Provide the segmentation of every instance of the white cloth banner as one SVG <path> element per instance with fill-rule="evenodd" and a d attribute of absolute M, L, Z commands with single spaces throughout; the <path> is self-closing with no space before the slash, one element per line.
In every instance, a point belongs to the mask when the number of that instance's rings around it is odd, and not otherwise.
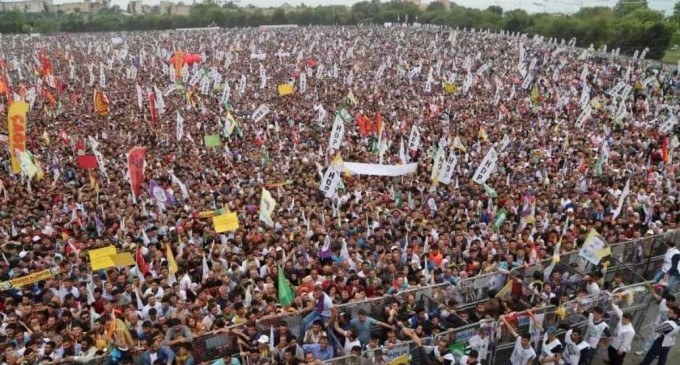
<path fill-rule="evenodd" d="M 303 94 L 304 94 L 307 88 L 307 75 L 304 73 L 303 72 L 300 76 L 299 83 L 299 92 Z"/>
<path fill-rule="evenodd" d="M 341 145 L 344 137 L 345 128 L 344 127 L 344 122 L 338 113 L 336 116 L 333 125 L 331 133 L 330 140 L 329 149 L 337 151 L 340 150 Z"/>
<path fill-rule="evenodd" d="M 263 118 L 269 113 L 269 109 L 267 105 L 263 104 L 262 104 L 255 110 L 251 116 L 251 120 L 252 119 L 256 122 L 258 122 Z"/>
<path fill-rule="evenodd" d="M 439 182 L 443 183 L 448 185 L 451 181 L 452 176 L 457 164 L 457 156 L 453 153 L 451 153 L 439 173 Z"/>
<path fill-rule="evenodd" d="M 325 198 L 331 198 L 335 193 L 339 184 L 341 177 L 341 172 L 336 170 L 332 165 L 326 171 L 323 177 L 321 182 L 320 189 L 324 194 Z"/>
<path fill-rule="evenodd" d="M 418 150 L 420 143 L 420 133 L 417 127 L 418 126 L 414 124 L 411 129 L 409 140 L 408 148 L 410 151 L 414 151 Z"/>
<path fill-rule="evenodd" d="M 619 216 L 622 210 L 623 206 L 624 203 L 627 197 L 630 193 L 630 179 L 628 179 L 624 188 L 621 195 L 619 197 L 617 208 L 612 212 L 614 221 L 618 216 Z"/>
<path fill-rule="evenodd" d="M 496 150 L 492 147 L 488 152 L 475 172 L 473 179 L 473 183 L 474 182 L 481 185 L 487 181 L 491 174 L 495 169 L 498 158 Z"/>
<path fill-rule="evenodd" d="M 349 174 L 376 176 L 386 176 L 390 177 L 401 176 L 413 173 L 416 173 L 418 163 L 412 163 L 404 165 L 389 165 L 373 164 L 361 163 L 345 162 L 337 169 L 351 173 Z"/>
<path fill-rule="evenodd" d="M 176 123 L 176 137 L 177 141 L 181 140 L 184 133 L 184 120 L 182 116 L 181 116 L 179 112 L 177 112 Z"/>

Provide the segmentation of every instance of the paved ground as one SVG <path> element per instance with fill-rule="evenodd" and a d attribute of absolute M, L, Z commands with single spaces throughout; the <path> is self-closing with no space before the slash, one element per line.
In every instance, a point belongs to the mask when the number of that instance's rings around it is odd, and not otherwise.
<path fill-rule="evenodd" d="M 637 334 L 633 344 L 633 352 L 640 350 L 643 345 L 645 338 L 650 335 L 651 326 L 643 329 Z M 668 356 L 667 364 L 671 365 L 680 364 L 680 341 L 678 341 Z M 643 327 L 652 323 L 654 320 L 658 312 L 658 305 L 652 304 L 648 311 L 645 319 L 643 322 Z M 624 365 L 638 365 L 642 360 L 644 356 L 637 356 L 633 353 L 629 353 L 624 360 Z M 604 361 L 607 357 L 606 352 L 604 348 L 599 351 L 593 365 L 605 365 Z M 652 363 L 656 365 L 656 361 Z"/>

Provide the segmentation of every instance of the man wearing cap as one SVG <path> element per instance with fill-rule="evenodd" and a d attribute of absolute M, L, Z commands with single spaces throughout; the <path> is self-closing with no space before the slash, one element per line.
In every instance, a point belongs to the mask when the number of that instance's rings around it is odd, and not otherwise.
<path fill-rule="evenodd" d="M 630 352 L 633 339 L 635 335 L 635 329 L 631 323 L 632 318 L 629 312 L 624 314 L 617 304 L 613 301 L 612 306 L 616 314 L 619 319 L 619 323 L 613 333 L 608 351 L 610 365 L 623 365 L 624 358 L 628 352 Z M 615 295 L 611 300 L 616 301 L 620 300 L 621 296 Z"/>
<path fill-rule="evenodd" d="M 480 364 L 479 359 L 478 361 L 479 356 L 478 352 L 475 350 L 470 350 L 467 355 L 463 355 L 458 361 L 457 364 L 462 365 L 478 365 Z"/>
<path fill-rule="evenodd" d="M 562 354 L 564 349 L 562 344 L 555 334 L 557 334 L 557 330 L 555 326 L 550 325 L 550 326 L 545 327 L 545 331 L 541 348 L 541 353 L 539 357 L 539 363 L 547 365 L 556 365 L 561 364 Z M 539 331 L 543 331 L 543 325 L 532 311 L 528 311 L 528 313 L 535 326 Z"/>

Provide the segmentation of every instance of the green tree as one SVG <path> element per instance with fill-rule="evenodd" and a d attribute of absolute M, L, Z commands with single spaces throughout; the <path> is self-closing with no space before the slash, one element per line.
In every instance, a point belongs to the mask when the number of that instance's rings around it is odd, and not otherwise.
<path fill-rule="evenodd" d="M 486 10 L 491 13 L 500 16 L 502 16 L 504 11 L 502 7 L 494 5 L 495 6 L 489 6 Z"/>
<path fill-rule="evenodd" d="M 637 9 L 642 8 L 648 8 L 648 4 L 647 0 L 633 0 L 635 1 L 627 0 L 618 0 L 614 8 L 614 11 L 617 16 L 624 16 L 629 13 Z"/>

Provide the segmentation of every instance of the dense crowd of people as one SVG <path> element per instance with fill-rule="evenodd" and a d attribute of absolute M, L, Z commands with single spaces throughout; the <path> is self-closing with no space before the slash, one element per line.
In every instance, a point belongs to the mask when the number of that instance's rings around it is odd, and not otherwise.
<path fill-rule="evenodd" d="M 667 246 L 664 265 L 650 286 L 660 305 L 657 333 L 644 347 L 644 365 L 658 356 L 661 365 L 674 342 L 679 311 L 670 293 L 679 276 L 675 234 L 680 215 L 675 165 L 678 72 L 637 57 L 621 57 L 614 51 L 575 48 L 572 41 L 513 34 L 421 27 L 315 27 L 38 36 L 3 36 L 0 90 L 8 123 L 0 157 L 0 234 L 4 246 L 0 263 L 2 364 L 87 363 L 103 358 L 114 364 L 192 365 L 199 357 L 192 345 L 201 335 L 226 333 L 233 342 L 221 361 L 245 364 L 313 364 L 352 354 L 376 364 L 391 361 L 383 355 L 404 341 L 415 341 L 433 364 L 487 364 L 491 332 L 483 325 L 461 354 L 451 350 L 450 341 L 436 336 L 450 329 L 492 319 L 517 338 L 510 364 L 591 364 L 602 338 L 611 338 L 607 357 L 616 365 L 632 350 L 631 318 L 614 304 L 620 323 L 609 328 L 602 318 L 608 308 L 577 308 L 588 321 L 587 329 L 571 328 L 560 341 L 557 327 L 537 321 L 532 335 L 517 330 L 516 312 L 536 318 L 532 309 L 622 286 L 621 276 L 607 283 L 597 265 L 540 272 L 528 296 L 521 284 L 505 290 L 523 268 L 590 245 L 593 234 L 609 244 L 653 236 Z M 453 288 L 467 278 L 494 273 L 482 302 L 470 310 L 458 310 L 461 292 L 447 296 L 437 308 L 425 307 L 404 291 L 449 282 Z M 390 295 L 395 300 L 377 316 L 360 309 L 354 316 L 337 309 L 342 305 Z M 257 326 L 258 319 L 281 318 L 270 331 Z M 30 104 L 23 129 L 16 123 L 22 103 Z M 290 328 L 285 315 L 302 317 L 300 328 Z M 228 229 L 214 218 L 229 219 Z M 615 292 L 613 304 L 626 298 Z"/>

